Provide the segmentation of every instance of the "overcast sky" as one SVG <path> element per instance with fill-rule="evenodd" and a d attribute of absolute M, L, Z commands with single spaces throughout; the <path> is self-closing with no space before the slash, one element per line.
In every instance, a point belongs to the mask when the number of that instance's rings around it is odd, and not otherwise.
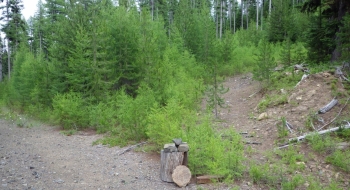
<path fill-rule="evenodd" d="M 23 8 L 22 13 L 26 20 L 28 20 L 30 16 L 34 16 L 34 15 L 37 10 L 37 5 L 39 0 L 22 0 L 24 6 L 24 10 Z M 45 0 L 42 0 L 42 2 L 45 2 Z M 237 1 L 240 2 L 240 0 Z"/>
<path fill-rule="evenodd" d="M 28 20 L 30 16 L 34 16 L 34 15 L 37 10 L 37 5 L 39 0 L 22 0 L 24 6 L 24 10 L 23 8 L 22 13 L 26 20 Z M 41 1 L 44 2 L 44 0 Z"/>

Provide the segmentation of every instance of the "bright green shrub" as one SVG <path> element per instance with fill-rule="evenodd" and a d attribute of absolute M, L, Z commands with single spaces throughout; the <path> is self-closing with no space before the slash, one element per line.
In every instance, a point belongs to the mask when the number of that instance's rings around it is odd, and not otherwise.
<path fill-rule="evenodd" d="M 89 116 L 90 121 L 90 125 L 95 128 L 96 128 L 98 134 L 99 133 L 104 133 L 110 131 L 116 125 L 117 121 L 117 116 L 115 106 L 111 104 L 113 103 L 107 102 L 108 103 L 103 102 L 101 102 L 96 105 L 92 105 L 90 109 L 90 118 Z"/>
<path fill-rule="evenodd" d="M 212 128 L 212 123 L 210 120 L 210 116 L 206 118 L 201 118 L 201 124 L 193 125 L 188 127 L 187 132 L 187 141 L 190 145 L 189 160 L 189 166 L 191 170 L 192 174 L 196 175 L 201 174 L 208 174 L 221 175 L 229 179 L 236 177 L 241 175 L 242 170 L 243 150 L 243 145 L 241 141 L 241 136 L 233 130 L 221 131 L 221 135 Z"/>
<path fill-rule="evenodd" d="M 130 138 L 125 138 L 128 139 L 138 140 L 146 138 L 146 134 L 147 118 L 150 113 L 152 107 L 157 107 L 157 102 L 156 102 L 154 94 L 150 88 L 145 84 L 141 84 L 138 90 L 138 97 L 134 98 L 128 95 L 124 91 L 120 91 L 115 97 L 116 111 L 118 125 L 124 130 L 126 130 Z"/>
<path fill-rule="evenodd" d="M 343 152 L 341 150 L 337 150 L 325 159 L 329 162 L 343 170 L 347 172 L 349 172 L 350 170 L 350 150 Z"/>
<path fill-rule="evenodd" d="M 175 99 L 171 99 L 166 106 L 162 107 L 157 107 L 153 108 L 147 118 L 147 135 L 150 141 L 156 144 L 160 147 L 166 143 L 171 142 L 173 138 L 181 138 L 186 139 L 185 131 L 188 129 L 186 128 L 195 125 L 195 115 L 193 111 L 187 109 L 180 105 L 179 101 Z"/>
<path fill-rule="evenodd" d="M 282 183 L 282 189 L 285 190 L 293 190 L 297 189 L 297 187 L 302 185 L 305 181 L 305 180 L 301 174 L 295 174 L 297 175 L 293 176 L 291 180 L 287 182 Z"/>
<path fill-rule="evenodd" d="M 328 134 L 322 136 L 318 134 L 314 134 L 316 135 L 307 136 L 307 138 L 306 138 L 311 145 L 312 149 L 318 152 L 331 152 L 335 150 L 336 143 L 336 139 L 332 138 L 330 135 L 326 135 Z"/>
<path fill-rule="evenodd" d="M 263 182 L 261 181 L 266 181 L 268 177 L 269 173 L 269 166 L 268 164 L 260 165 L 255 164 L 251 164 L 249 171 L 249 174 L 251 178 L 252 178 L 254 183 Z"/>
<path fill-rule="evenodd" d="M 53 102 L 53 113 L 58 124 L 62 125 L 64 129 L 75 129 L 84 128 L 88 126 L 89 122 L 89 116 L 88 112 L 87 107 L 85 104 L 85 101 L 79 93 L 69 92 L 70 93 L 62 94 L 58 94 L 54 97 Z"/>

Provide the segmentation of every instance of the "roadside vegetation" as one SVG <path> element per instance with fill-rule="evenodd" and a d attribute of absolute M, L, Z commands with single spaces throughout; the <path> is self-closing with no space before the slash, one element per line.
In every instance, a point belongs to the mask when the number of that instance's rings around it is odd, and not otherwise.
<path fill-rule="evenodd" d="M 296 189 L 307 184 L 307 189 L 338 189 L 338 181 L 329 183 L 328 187 L 322 187 L 315 175 L 302 175 L 305 169 L 305 162 L 312 158 L 300 152 L 301 143 L 283 149 L 266 153 L 268 158 L 266 164 L 246 159 L 250 154 L 237 131 L 230 129 L 223 130 L 216 127 L 218 106 L 224 106 L 224 101 L 220 96 L 227 91 L 220 84 L 226 77 L 244 73 L 253 73 L 253 78 L 261 83 L 261 93 L 265 96 L 257 106 L 259 112 L 263 112 L 270 108 L 288 103 L 288 92 L 293 89 L 300 80 L 304 73 L 294 71 L 294 64 L 308 63 L 309 74 L 334 69 L 334 65 L 340 65 L 349 58 L 347 52 L 330 63 L 331 50 L 343 50 L 349 47 L 348 13 L 337 27 L 340 31 L 318 34 L 315 30 L 327 30 L 324 25 L 331 27 L 323 13 L 319 14 L 316 10 L 331 9 L 327 7 L 312 7 L 311 1 L 298 1 L 298 6 L 282 3 L 283 1 L 273 1 L 274 10 L 268 15 L 267 3 L 261 14 L 267 23 L 262 30 L 262 21 L 258 22 L 258 30 L 254 21 L 250 21 L 248 26 L 237 22 L 235 28 L 231 24 L 219 29 L 220 21 L 213 19 L 211 5 L 203 2 L 191 5 L 189 0 L 180 1 L 175 5 L 170 3 L 156 14 L 146 5 L 140 5 L 141 11 L 134 5 L 130 5 L 124 1 L 118 6 L 107 0 L 80 3 L 56 2 L 40 4 L 38 12 L 29 22 L 25 31 L 17 31 L 16 36 L 9 41 L 13 50 L 11 55 L 3 53 L 2 64 L 10 57 L 12 68 L 10 74 L 4 66 L 2 81 L 0 87 L 0 117 L 14 121 L 20 127 L 33 127 L 18 115 L 27 115 L 41 121 L 60 126 L 64 135 L 73 135 L 79 130 L 90 128 L 106 136 L 96 142 L 116 146 L 124 146 L 148 140 L 147 150 L 157 151 L 174 138 L 180 138 L 190 144 L 191 150 L 189 165 L 193 175 L 208 174 L 224 176 L 226 182 L 232 182 L 248 176 L 253 183 L 274 189 Z M 343 151 L 336 148 L 337 143 L 350 140 L 350 130 L 343 130 L 336 133 L 321 136 L 316 134 L 307 138 L 306 143 L 316 155 L 324 155 L 324 161 L 333 165 L 343 172 L 350 173 L 350 149 Z M 285 126 L 285 118 L 280 118 L 281 124 L 278 128 L 278 142 L 288 141 Z M 335 84 L 331 84 L 334 96 L 348 98 L 350 91 L 349 85 L 345 83 L 346 92 L 338 91 Z M 206 109 L 200 106 L 206 95 L 209 100 Z M 311 122 L 314 118 L 311 112 L 306 127 L 311 131 Z M 334 44 L 332 38 L 338 36 L 344 43 Z M 53 15 L 50 10 L 54 10 L 56 4 L 60 9 L 59 14 Z M 325 44 L 316 44 L 320 34 Z M 8 35 L 13 34 L 7 27 L 2 30 Z M 173 10 L 179 11 L 173 17 L 168 17 Z M 240 15 L 248 20 L 249 16 L 253 18 L 258 15 Z M 350 118 L 341 118 L 335 122 L 349 121 Z M 215 9 L 214 13 L 217 17 L 220 12 Z M 253 3 L 255 7 L 259 8 L 259 4 Z M 248 161 L 249 167 L 243 166 Z M 278 18 L 283 18 L 280 24 Z"/>

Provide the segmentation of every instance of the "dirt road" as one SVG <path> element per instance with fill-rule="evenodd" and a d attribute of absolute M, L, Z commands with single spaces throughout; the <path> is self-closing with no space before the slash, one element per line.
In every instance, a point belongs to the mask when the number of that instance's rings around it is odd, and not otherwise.
<path fill-rule="evenodd" d="M 150 189 L 180 189 L 175 184 L 169 183 L 165 183 L 160 180 L 159 173 L 160 164 L 158 156 L 137 152 L 131 151 L 119 156 L 117 155 L 125 149 L 116 147 L 110 148 L 100 145 L 92 146 L 92 142 L 102 137 L 98 135 L 91 135 L 84 133 L 78 135 L 68 136 L 62 135 L 55 127 L 41 126 L 36 126 L 29 128 L 20 128 L 4 120 L 0 120 L 0 189 L 30 189 L 41 190 L 46 189 L 51 190 L 58 189 L 62 190 L 105 189 L 133 189 L 137 190 L 141 189 L 145 190 Z M 186 189 L 196 189 L 195 185 L 191 184 Z"/>

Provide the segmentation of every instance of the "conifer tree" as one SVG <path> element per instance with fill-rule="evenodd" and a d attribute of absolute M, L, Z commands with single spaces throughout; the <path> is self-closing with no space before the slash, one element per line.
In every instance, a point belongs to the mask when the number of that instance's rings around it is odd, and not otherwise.
<path fill-rule="evenodd" d="M 343 17 L 342 25 L 340 28 L 340 32 L 338 33 L 339 39 L 341 46 L 339 47 L 341 54 L 341 60 L 346 62 L 350 63 L 350 13 L 347 13 L 347 15 Z"/>
<path fill-rule="evenodd" d="M 22 20 L 21 15 L 21 9 L 23 8 L 22 1 L 20 0 L 6 0 L 5 5 L 0 8 L 3 10 L 3 15 L 0 20 L 4 20 L 6 23 L 2 26 L 1 30 L 6 34 L 7 44 L 7 50 L 8 63 L 7 65 L 8 69 L 7 73 L 10 80 L 11 76 L 11 51 L 15 52 L 19 44 L 24 38 L 26 30 L 25 27 L 25 21 Z"/>

